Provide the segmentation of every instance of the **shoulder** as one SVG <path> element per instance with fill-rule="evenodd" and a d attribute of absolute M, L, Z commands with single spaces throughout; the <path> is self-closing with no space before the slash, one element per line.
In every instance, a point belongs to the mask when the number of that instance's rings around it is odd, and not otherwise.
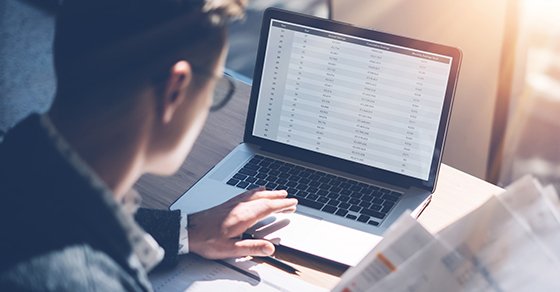
<path fill-rule="evenodd" d="M 5 291 L 127 291 L 138 291 L 143 290 L 132 277 L 107 255 L 84 245 L 66 247 L 62 250 L 36 257 L 26 262 L 22 262 L 0 274 L 0 290 Z"/>

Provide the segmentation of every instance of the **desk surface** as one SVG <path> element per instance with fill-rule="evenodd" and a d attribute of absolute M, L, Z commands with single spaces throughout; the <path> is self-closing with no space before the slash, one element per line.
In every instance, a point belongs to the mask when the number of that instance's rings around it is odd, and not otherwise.
<path fill-rule="evenodd" d="M 143 206 L 152 208 L 167 209 L 177 198 L 242 141 L 245 120 L 250 92 L 250 86 L 238 83 L 236 94 L 227 106 L 218 112 L 210 114 L 206 125 L 188 157 L 180 169 L 174 176 L 166 177 L 159 177 L 148 175 L 142 177 L 136 185 L 137 190 L 143 195 Z M 422 214 L 418 220 L 432 232 L 437 232 L 449 224 L 480 205 L 492 195 L 502 190 L 498 187 L 446 165 L 442 165 L 436 191 L 430 204 Z M 278 250 L 276 256 L 291 263 L 301 271 L 300 277 L 309 282 L 327 288 L 333 287 L 337 282 L 340 275 L 345 271 L 340 267 L 326 263 L 311 257 L 284 250 Z"/>

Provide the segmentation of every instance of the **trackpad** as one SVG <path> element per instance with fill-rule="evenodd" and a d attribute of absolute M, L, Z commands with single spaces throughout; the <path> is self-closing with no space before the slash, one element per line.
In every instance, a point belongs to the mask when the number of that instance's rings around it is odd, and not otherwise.
<path fill-rule="evenodd" d="M 316 218 L 296 213 L 292 214 L 275 214 L 261 221 L 249 230 L 255 237 L 268 239 L 275 244 L 281 245 L 351 266 L 355 265 L 372 250 L 383 237 L 376 235 L 364 232 Z"/>
<path fill-rule="evenodd" d="M 283 245 L 292 247 L 293 243 L 303 247 L 309 240 L 310 235 L 309 231 L 317 228 L 321 221 L 313 218 L 294 213 L 292 214 L 274 214 L 264 219 L 259 222 L 249 230 L 256 238 L 264 238 L 278 245 Z"/>

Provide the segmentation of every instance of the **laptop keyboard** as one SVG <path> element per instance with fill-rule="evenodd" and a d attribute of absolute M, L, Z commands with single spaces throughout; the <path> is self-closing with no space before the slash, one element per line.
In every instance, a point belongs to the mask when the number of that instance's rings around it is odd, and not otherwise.
<path fill-rule="evenodd" d="M 234 175 L 228 180 L 226 184 L 249 190 L 263 186 L 270 190 L 287 190 L 288 197 L 298 199 L 300 205 L 305 206 L 360 222 L 376 226 L 380 224 L 387 214 L 396 204 L 401 197 L 402 193 L 383 188 L 300 166 L 262 156 L 256 155 L 249 161 Z"/>

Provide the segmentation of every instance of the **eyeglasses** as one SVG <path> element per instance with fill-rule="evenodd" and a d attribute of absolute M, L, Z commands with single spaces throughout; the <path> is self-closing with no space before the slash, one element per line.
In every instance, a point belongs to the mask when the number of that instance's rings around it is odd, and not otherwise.
<path fill-rule="evenodd" d="M 210 108 L 210 111 L 214 112 L 224 107 L 232 98 L 236 88 L 235 79 L 229 73 L 224 73 L 217 81 L 216 87 L 213 95 L 212 104 Z"/>
<path fill-rule="evenodd" d="M 209 72 L 205 70 L 195 70 L 195 74 L 199 74 L 209 79 L 217 79 L 217 81 L 212 100 L 212 104 L 209 111 L 214 112 L 224 107 L 232 98 L 236 88 L 235 82 L 235 78 L 227 73 L 222 74 L 224 75 L 218 76 L 213 73 Z"/>

